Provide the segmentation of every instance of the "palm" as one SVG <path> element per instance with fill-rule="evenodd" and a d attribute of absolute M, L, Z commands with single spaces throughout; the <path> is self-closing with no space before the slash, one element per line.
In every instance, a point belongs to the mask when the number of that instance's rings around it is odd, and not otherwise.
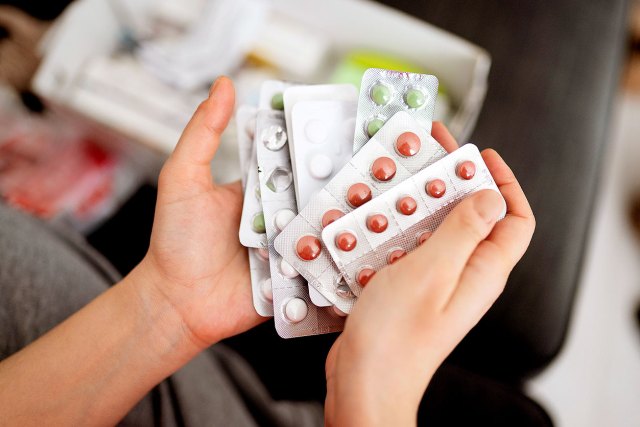
<path fill-rule="evenodd" d="M 218 144 L 219 134 L 226 124 L 232 111 L 233 93 L 229 82 L 225 82 L 219 97 L 211 98 L 203 103 L 186 129 L 175 151 L 163 169 L 160 177 L 156 214 L 148 258 L 160 276 L 157 287 L 179 312 L 190 332 L 205 345 L 250 328 L 261 321 L 251 303 L 251 290 L 247 252 L 239 243 L 238 230 L 242 207 L 242 192 L 239 182 L 222 186 L 213 183 L 209 166 Z"/>

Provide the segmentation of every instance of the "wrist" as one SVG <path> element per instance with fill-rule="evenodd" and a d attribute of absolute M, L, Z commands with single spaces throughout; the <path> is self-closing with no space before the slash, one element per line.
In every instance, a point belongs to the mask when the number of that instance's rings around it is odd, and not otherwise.
<path fill-rule="evenodd" d="M 140 316 L 139 321 L 141 325 L 147 325 L 149 338 L 148 343 L 152 352 L 162 360 L 172 363 L 180 367 L 208 346 L 195 337 L 185 323 L 183 317 L 172 302 L 162 291 L 163 287 L 161 283 L 164 279 L 155 270 L 145 258 L 141 263 L 132 270 L 120 284 L 132 295 L 136 302 L 136 306 Z"/>

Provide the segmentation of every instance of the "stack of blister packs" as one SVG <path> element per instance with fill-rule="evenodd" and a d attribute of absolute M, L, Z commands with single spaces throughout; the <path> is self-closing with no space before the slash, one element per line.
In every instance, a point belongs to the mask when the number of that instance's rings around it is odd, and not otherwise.
<path fill-rule="evenodd" d="M 273 316 L 278 335 L 288 338 L 340 331 L 348 314 L 375 273 L 425 242 L 453 207 L 470 193 L 483 189 L 498 190 L 476 147 L 469 144 L 448 155 L 430 135 L 438 82 L 434 76 L 369 68 L 363 77 L 360 93 L 352 85 L 295 85 L 277 81 L 267 81 L 262 85 L 258 107 L 242 106 L 237 110 L 238 141 L 245 194 L 239 237 L 242 244 L 248 248 L 255 310 L 262 316 Z"/>

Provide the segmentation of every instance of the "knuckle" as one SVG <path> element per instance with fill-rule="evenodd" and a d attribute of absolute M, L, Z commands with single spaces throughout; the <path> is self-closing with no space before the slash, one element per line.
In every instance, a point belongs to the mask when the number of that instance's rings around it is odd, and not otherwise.
<path fill-rule="evenodd" d="M 488 225 L 476 209 L 469 205 L 464 209 L 460 209 L 458 216 L 458 225 L 461 231 L 474 240 L 479 241 L 484 239 Z"/>

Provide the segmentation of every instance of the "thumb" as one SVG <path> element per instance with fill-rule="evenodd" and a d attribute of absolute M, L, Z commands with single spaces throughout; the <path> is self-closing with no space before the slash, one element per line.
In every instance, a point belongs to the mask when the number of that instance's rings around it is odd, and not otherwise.
<path fill-rule="evenodd" d="M 228 78 L 223 76 L 218 78 L 212 86 L 208 98 L 200 104 L 184 131 L 169 160 L 175 166 L 191 167 L 193 171 L 206 169 L 206 173 L 210 176 L 210 164 L 218 148 L 220 141 L 220 136 L 226 127 L 233 112 L 235 100 L 235 93 L 232 81 Z"/>

